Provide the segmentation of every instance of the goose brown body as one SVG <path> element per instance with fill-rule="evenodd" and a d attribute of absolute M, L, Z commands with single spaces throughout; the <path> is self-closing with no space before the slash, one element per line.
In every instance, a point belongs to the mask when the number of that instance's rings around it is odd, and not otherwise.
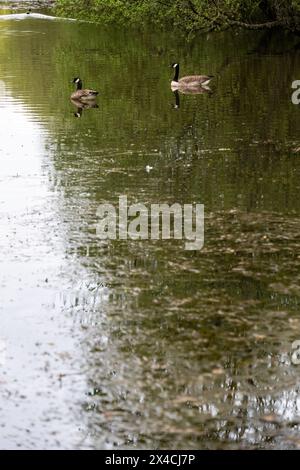
<path fill-rule="evenodd" d="M 213 77 L 212 75 L 195 75 L 185 76 L 179 79 L 179 63 L 175 63 L 171 65 L 175 70 L 175 74 L 174 78 L 171 83 L 172 90 L 173 89 L 191 89 L 199 87 L 204 87 L 208 85 L 210 81 Z"/>
<path fill-rule="evenodd" d="M 82 83 L 81 79 L 79 77 L 75 78 L 74 78 L 72 82 L 76 84 L 77 88 L 75 92 L 73 92 L 71 96 L 71 100 L 82 101 L 88 101 L 95 100 L 97 95 L 98 95 L 98 91 L 97 91 L 90 89 L 83 89 L 82 87 Z"/>

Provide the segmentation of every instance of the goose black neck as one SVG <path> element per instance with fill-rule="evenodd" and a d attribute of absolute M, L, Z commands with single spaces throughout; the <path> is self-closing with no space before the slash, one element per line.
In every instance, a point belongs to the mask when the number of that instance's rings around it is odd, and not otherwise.
<path fill-rule="evenodd" d="M 77 90 L 81 90 L 82 88 L 82 82 L 80 79 L 77 84 Z"/>
<path fill-rule="evenodd" d="M 175 68 L 175 71 L 174 80 L 172 80 L 178 82 L 179 74 L 179 64 L 177 64 Z"/>

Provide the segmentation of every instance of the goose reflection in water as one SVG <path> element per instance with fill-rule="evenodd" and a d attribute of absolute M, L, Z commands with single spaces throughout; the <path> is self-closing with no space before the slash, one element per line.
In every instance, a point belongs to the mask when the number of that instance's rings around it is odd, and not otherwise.
<path fill-rule="evenodd" d="M 177 90 L 173 91 L 173 95 L 175 96 L 175 104 L 173 104 L 173 108 L 175 109 L 179 109 L 180 107 L 180 98 L 179 93 L 187 95 L 206 94 L 208 94 L 210 97 L 213 93 L 212 90 L 207 86 L 205 87 L 201 86 L 203 87 L 192 88 L 188 90 Z"/>
<path fill-rule="evenodd" d="M 98 104 L 94 102 L 84 102 L 84 103 L 78 100 L 71 99 L 72 104 L 76 107 L 76 112 L 74 112 L 74 117 L 79 118 L 82 116 L 83 110 L 87 109 L 98 108 L 99 108 Z"/>

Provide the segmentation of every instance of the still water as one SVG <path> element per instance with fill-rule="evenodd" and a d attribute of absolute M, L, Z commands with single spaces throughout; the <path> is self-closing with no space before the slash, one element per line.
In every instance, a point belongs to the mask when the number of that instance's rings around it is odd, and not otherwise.
<path fill-rule="evenodd" d="M 68 449 L 157 448 L 223 449 L 240 448 L 300 448 L 300 366 L 291 363 L 292 342 L 300 338 L 300 139 L 299 108 L 291 103 L 292 81 L 300 78 L 298 39 L 277 33 L 219 33 L 200 36 L 189 43 L 169 34 L 153 32 L 131 32 L 76 22 L 54 21 L 27 17 L 0 21 L 0 394 L 0 448 Z M 119 195 L 127 195 L 129 203 L 201 203 L 205 205 L 205 243 L 202 251 L 184 251 L 182 241 L 99 241 L 96 236 L 97 206 L 104 201 L 117 205 Z M 170 90 L 171 62 L 180 61 L 182 74 L 202 73 L 215 75 L 209 94 L 175 96 Z M 73 87 L 70 80 L 79 75 L 87 87 L 99 89 L 98 109 L 77 109 L 69 100 Z"/>

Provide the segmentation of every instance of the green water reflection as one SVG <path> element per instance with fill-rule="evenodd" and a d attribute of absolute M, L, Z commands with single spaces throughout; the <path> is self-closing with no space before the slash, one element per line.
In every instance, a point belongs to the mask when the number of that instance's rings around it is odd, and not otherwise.
<path fill-rule="evenodd" d="M 300 268 L 300 199 L 299 108 L 291 103 L 292 82 L 300 78 L 299 39 L 276 33 L 220 33 L 204 35 L 189 44 L 169 34 L 128 32 L 91 25 L 30 20 L 0 22 L 0 77 L 10 99 L 22 104 L 45 129 L 46 152 L 41 162 L 49 188 L 58 196 L 54 223 L 63 227 L 64 255 L 80 267 L 68 276 L 80 284 L 75 291 L 59 294 L 51 308 L 73 319 L 82 336 L 80 341 L 86 388 L 78 411 L 83 417 L 82 442 L 93 448 L 127 447 L 148 448 L 262 448 L 299 446 L 299 366 L 291 365 L 291 343 L 300 337 Z M 95 236 L 96 210 L 101 201 L 116 203 L 123 193 L 130 202 L 157 203 L 205 203 L 205 246 L 201 252 L 186 252 L 181 241 L 99 242 Z M 209 94 L 179 95 L 179 104 L 170 88 L 170 62 L 180 61 L 182 73 L 206 73 L 216 75 Z M 75 76 L 81 76 L 85 85 L 99 90 L 98 108 L 78 110 L 69 100 L 72 89 L 70 81 Z M 41 137 L 37 131 L 29 137 L 34 141 Z"/>

